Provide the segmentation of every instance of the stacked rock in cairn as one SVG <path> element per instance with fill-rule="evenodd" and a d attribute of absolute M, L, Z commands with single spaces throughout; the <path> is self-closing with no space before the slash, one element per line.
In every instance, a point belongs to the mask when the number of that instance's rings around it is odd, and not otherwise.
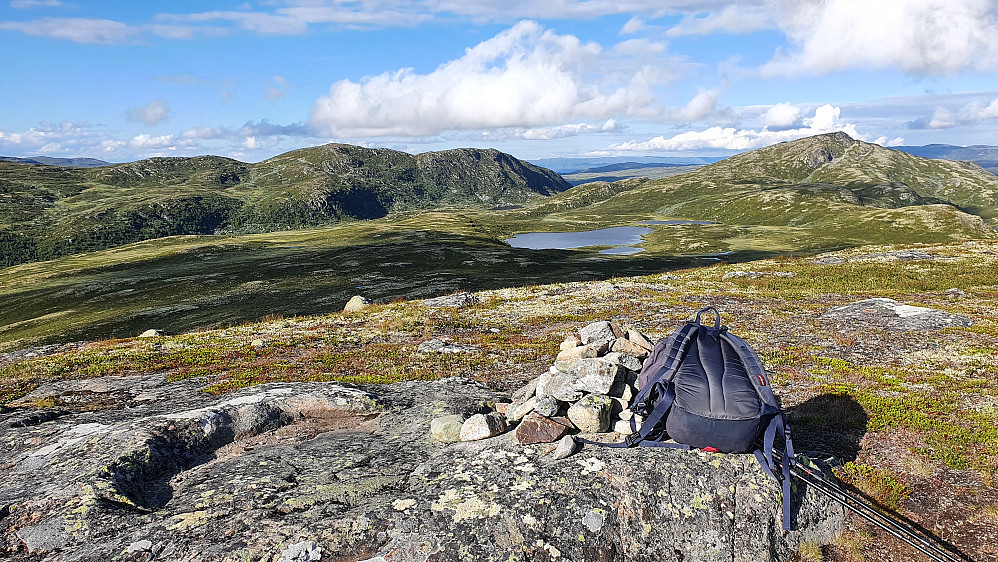
<path fill-rule="evenodd" d="M 553 442 L 573 433 L 600 433 L 615 431 L 624 434 L 631 434 L 629 405 L 636 392 L 637 375 L 653 347 L 652 342 L 636 329 L 623 330 L 614 323 L 605 321 L 592 323 L 564 341 L 554 364 L 550 369 L 513 393 L 511 402 L 496 404 L 494 411 L 474 414 L 466 420 L 457 415 L 434 419 L 430 431 L 438 441 L 447 442 L 477 440 L 496 436 L 515 427 L 515 440 L 521 444 Z"/>

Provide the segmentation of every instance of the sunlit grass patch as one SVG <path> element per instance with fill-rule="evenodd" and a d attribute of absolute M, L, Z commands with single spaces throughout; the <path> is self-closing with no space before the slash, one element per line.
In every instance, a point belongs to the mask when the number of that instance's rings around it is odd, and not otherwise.
<path fill-rule="evenodd" d="M 852 462 L 846 462 L 836 475 L 846 483 L 855 487 L 881 505 L 895 512 L 901 511 L 910 494 L 908 487 L 895 475 L 888 471 L 863 464 Z"/>

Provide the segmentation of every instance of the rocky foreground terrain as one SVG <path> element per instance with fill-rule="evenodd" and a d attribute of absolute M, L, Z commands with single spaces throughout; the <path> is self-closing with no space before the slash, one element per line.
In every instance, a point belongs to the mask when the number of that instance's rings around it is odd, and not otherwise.
<path fill-rule="evenodd" d="M 855 489 L 927 530 L 969 560 L 995 560 L 998 541 L 998 320 L 992 318 L 998 296 L 998 243 L 982 241 L 906 248 L 869 247 L 813 257 L 714 265 L 642 277 L 497 290 L 431 300 L 378 303 L 332 316 L 287 318 L 193 333 L 50 346 L 6 354 L 0 361 L 0 534 L 0 552 L 14 560 L 763 560 L 918 560 L 921 555 L 843 512 L 801 484 L 794 487 L 795 531 L 782 535 L 777 490 L 749 456 L 648 449 L 618 450 L 586 446 L 561 459 L 554 443 L 521 444 L 512 431 L 487 439 L 445 444 L 430 436 L 431 420 L 452 414 L 465 419 L 503 409 L 522 385 L 549 370 L 565 341 L 593 322 L 607 320 L 658 339 L 704 305 L 719 307 L 725 323 L 755 347 L 766 364 L 794 429 L 796 446 L 818 459 L 834 454 L 842 464 L 824 465 Z"/>

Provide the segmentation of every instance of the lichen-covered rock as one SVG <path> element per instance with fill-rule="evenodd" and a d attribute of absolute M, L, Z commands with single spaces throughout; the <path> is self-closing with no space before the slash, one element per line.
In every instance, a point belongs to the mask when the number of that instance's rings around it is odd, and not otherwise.
<path fill-rule="evenodd" d="M 487 439 L 501 434 L 505 432 L 508 426 L 505 416 L 500 415 L 497 413 L 489 414 L 476 414 L 467 419 L 462 426 L 460 436 L 460 441 L 473 441 Z"/>
<path fill-rule="evenodd" d="M 572 436 L 566 435 L 559 440 L 556 448 L 551 454 L 551 460 L 558 460 L 566 458 L 571 455 L 576 451 L 578 444 Z"/>
<path fill-rule="evenodd" d="M 545 396 L 553 397 L 562 402 L 573 402 L 579 400 L 585 393 L 575 386 L 576 379 L 573 375 L 566 373 L 559 373 L 550 377 L 550 381 L 545 386 Z"/>
<path fill-rule="evenodd" d="M 517 405 L 509 410 L 506 416 L 509 421 L 518 421 L 528 414 L 533 411 L 539 399 L 535 396 L 529 398 L 521 404 Z"/>
<path fill-rule="evenodd" d="M 624 371 L 620 365 L 608 362 L 600 358 L 588 358 L 579 360 L 569 372 L 559 372 L 538 383 L 538 396 L 552 396 L 563 402 L 575 402 L 587 393 L 594 394 L 607 394 Z"/>
<path fill-rule="evenodd" d="M 589 324 L 579 330 L 580 341 L 584 345 L 592 343 L 609 343 L 624 335 L 620 328 L 610 322 L 604 321 Z"/>
<path fill-rule="evenodd" d="M 546 372 L 540 375 L 535 379 L 536 383 L 535 388 L 535 396 L 541 399 L 550 396 L 549 388 L 553 380 L 554 373 Z"/>
<path fill-rule="evenodd" d="M 10 428 L 9 420 L 26 416 L 22 406 L 0 415 L 0 447 L 4 449 L 0 485 L 0 556 L 17 562 L 87 560 L 303 560 L 321 553 L 321 560 L 390 560 L 400 562 L 467 560 L 558 560 L 657 561 L 666 555 L 689 562 L 785 559 L 803 543 L 828 544 L 843 524 L 842 511 L 795 480 L 793 500 L 795 531 L 781 535 L 777 486 L 765 477 L 753 456 L 642 448 L 627 450 L 588 447 L 561 461 L 551 444 L 523 446 L 504 438 L 441 445 L 429 435 L 430 420 L 494 402 L 498 395 L 464 378 L 352 387 L 329 383 L 280 383 L 248 388 L 219 398 L 199 392 L 197 380 L 169 382 L 162 380 L 129 394 L 114 382 L 106 388 L 120 401 L 94 400 L 109 407 L 101 411 L 68 413 L 30 426 Z"/>
<path fill-rule="evenodd" d="M 533 411 L 543 416 L 550 417 L 555 416 L 561 408 L 561 405 L 559 401 L 553 397 L 549 396 L 542 399 L 538 400 L 534 406 Z"/>
<path fill-rule="evenodd" d="M 461 429 L 464 421 L 462 416 L 458 414 L 451 414 L 451 415 L 435 418 L 431 421 L 430 428 L 430 432 L 434 439 L 442 443 L 452 443 L 460 441 Z"/>
<path fill-rule="evenodd" d="M 617 419 L 613 423 L 611 428 L 613 432 L 619 433 L 624 435 L 628 435 L 632 433 L 631 425 L 629 420 Z"/>
<path fill-rule="evenodd" d="M 640 371 L 643 365 L 643 359 L 637 354 L 618 352 L 611 352 L 602 357 L 602 359 L 608 362 L 619 365 L 631 371 Z"/>
<path fill-rule="evenodd" d="M 650 339 L 637 329 L 629 328 L 626 335 L 628 340 L 650 352 L 654 349 L 654 344 Z"/>
<path fill-rule="evenodd" d="M 570 407 L 567 413 L 569 419 L 582 433 L 595 433 L 608 431 L 610 424 L 610 416 L 614 401 L 608 396 L 591 394 L 584 397 Z"/>
<path fill-rule="evenodd" d="M 575 389 L 594 394 L 607 394 L 622 372 L 621 366 L 600 359 L 586 359 L 579 362 L 571 373 L 574 377 L 572 384 Z"/>
<path fill-rule="evenodd" d="M 535 397 L 538 380 L 536 377 L 514 392 L 512 396 L 513 403 L 521 403 L 534 396 Z"/>
<path fill-rule="evenodd" d="M 322 549 L 315 541 L 307 540 L 289 546 L 285 549 L 281 551 L 281 555 L 277 562 L 316 562 L 322 559 Z"/>
<path fill-rule="evenodd" d="M 746 278 L 753 279 L 761 277 L 768 277 L 788 278 L 795 277 L 796 273 L 792 272 L 774 271 L 732 271 L 722 275 L 722 280 L 726 280 L 736 278 Z"/>
<path fill-rule="evenodd" d="M 567 338 L 559 345 L 559 349 L 562 351 L 575 348 L 582 345 L 581 340 L 575 336 L 571 336 Z"/>
<path fill-rule="evenodd" d="M 608 350 L 608 346 L 607 342 L 598 342 L 590 344 L 566 349 L 558 353 L 554 365 L 555 369 L 561 372 L 570 372 L 581 360 L 589 358 L 596 358 L 603 354 Z"/>
<path fill-rule="evenodd" d="M 973 324 L 973 320 L 966 316 L 950 313 L 940 310 L 903 304 L 890 298 L 871 298 L 832 308 L 820 317 L 827 319 L 854 325 L 863 328 L 870 326 L 899 331 L 916 330 L 937 330 L 954 326 L 969 326 Z"/>
<path fill-rule="evenodd" d="M 613 341 L 610 348 L 613 352 L 632 354 L 642 358 L 649 356 L 649 351 L 643 347 L 637 344 L 632 342 L 625 338 L 621 337 Z"/>
<path fill-rule="evenodd" d="M 465 292 L 457 293 L 424 300 L 423 304 L 428 307 L 435 308 L 442 308 L 446 307 L 463 308 L 473 306 L 479 304 L 479 300 L 477 296 L 471 293 Z"/>
<path fill-rule="evenodd" d="M 803 542 L 826 544 L 842 529 L 842 510 L 798 487 L 793 501 L 799 528 L 782 537 L 776 488 L 762 473 L 753 455 L 714 455 L 694 451 L 588 448 L 554 464 L 541 464 L 533 447 L 518 449 L 499 445 L 489 448 L 455 449 L 420 466 L 408 483 L 420 498 L 412 522 L 377 551 L 402 560 L 425 560 L 425 552 L 435 552 L 439 560 L 612 560 L 642 562 L 661 561 L 665 552 L 671 559 L 700 562 L 785 560 Z M 504 491 L 500 494 L 487 492 L 492 486 Z"/>

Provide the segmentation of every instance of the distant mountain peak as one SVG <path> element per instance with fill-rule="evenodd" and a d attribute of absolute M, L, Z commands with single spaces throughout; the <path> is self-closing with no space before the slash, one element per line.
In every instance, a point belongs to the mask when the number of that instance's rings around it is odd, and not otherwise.
<path fill-rule="evenodd" d="M 85 168 L 111 165 L 108 162 L 92 158 L 60 158 L 40 156 L 26 157 L 16 157 L 0 156 L 0 161 L 5 161 L 29 164 L 54 166 L 71 167 L 80 167 Z"/>

